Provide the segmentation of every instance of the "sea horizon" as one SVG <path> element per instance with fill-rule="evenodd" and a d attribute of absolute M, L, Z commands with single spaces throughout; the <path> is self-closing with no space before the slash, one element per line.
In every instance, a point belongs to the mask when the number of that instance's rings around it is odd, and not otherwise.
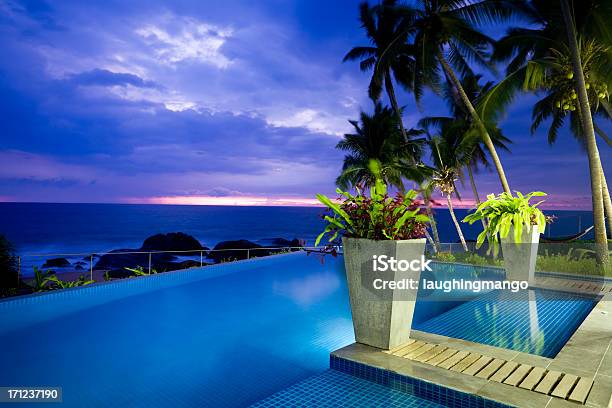
<path fill-rule="evenodd" d="M 5 236 L 15 247 L 19 254 L 38 253 L 97 253 L 120 249 L 137 249 L 147 237 L 160 233 L 183 232 L 196 238 L 205 246 L 212 248 L 221 241 L 245 239 L 255 242 L 274 238 L 301 239 L 311 246 L 324 225 L 320 217 L 327 211 L 321 206 L 253 206 L 109 203 L 54 203 L 32 202 L 0 202 L 0 234 Z M 592 225 L 592 210 L 545 209 L 545 213 L 558 217 L 546 235 L 562 236 L 574 234 L 578 231 Z M 434 208 L 441 242 L 458 243 L 458 237 L 447 208 L 440 206 Z M 466 239 L 474 240 L 481 229 L 481 225 L 460 224 Z M 460 221 L 472 209 L 456 208 L 457 217 Z M 584 238 L 591 238 L 592 232 Z"/>

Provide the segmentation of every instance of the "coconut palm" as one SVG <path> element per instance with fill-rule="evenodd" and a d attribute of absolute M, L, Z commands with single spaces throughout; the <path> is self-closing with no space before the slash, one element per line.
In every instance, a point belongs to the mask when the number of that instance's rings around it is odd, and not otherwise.
<path fill-rule="evenodd" d="M 422 94 L 424 86 L 437 90 L 443 81 L 442 75 L 452 83 L 471 118 L 478 133 L 489 152 L 504 191 L 510 193 L 510 188 L 502 165 L 491 137 L 487 129 L 462 86 L 459 77 L 471 72 L 470 61 L 487 69 L 491 68 L 488 59 L 488 49 L 494 44 L 494 40 L 485 35 L 476 28 L 477 23 L 498 23 L 522 14 L 523 1 L 484 0 L 480 1 L 432 0 L 422 0 L 417 7 L 401 6 L 398 11 L 403 15 L 415 48 L 415 76 L 413 88 L 417 100 Z"/>
<path fill-rule="evenodd" d="M 529 1 L 531 21 L 537 25 L 535 28 L 513 28 L 497 43 L 493 57 L 500 61 L 508 60 L 507 76 L 484 100 L 479 110 L 482 116 L 494 115 L 495 110 L 501 109 L 511 100 L 518 89 L 522 88 L 526 90 L 539 88 L 545 78 L 547 60 L 567 56 L 570 69 L 566 74 L 566 80 L 571 88 L 569 95 L 570 100 L 575 92 L 575 103 L 560 103 L 560 108 L 566 111 L 574 106 L 575 115 L 574 128 L 583 127 L 582 135 L 589 159 L 596 243 L 598 248 L 597 255 L 598 263 L 605 265 L 609 263 L 607 249 L 604 210 L 604 197 L 609 197 L 607 190 L 595 137 L 595 128 L 592 118 L 592 109 L 586 85 L 584 67 L 581 55 L 587 48 L 580 49 L 577 31 L 584 37 L 583 44 L 592 39 L 607 47 L 612 45 L 609 22 L 612 17 L 612 6 L 609 1 L 593 0 L 585 0 L 572 12 L 566 0 L 555 2 L 540 0 Z M 564 114 L 557 112 L 553 117 L 550 135 L 555 136 L 556 131 L 561 125 Z M 549 100 L 543 101 L 536 109 L 535 119 L 548 108 L 544 105 L 564 101 L 551 96 Z M 612 203 L 606 202 L 612 213 Z M 608 61 L 610 57 L 610 49 L 606 53 Z"/>
<path fill-rule="evenodd" d="M 419 127 L 435 128 L 447 127 L 454 123 L 462 137 L 462 149 L 468 159 L 465 166 L 467 170 L 474 197 L 478 206 L 480 201 L 473 174 L 481 166 L 489 168 L 490 164 L 477 128 L 475 127 L 471 116 L 459 96 L 454 86 L 446 81 L 443 87 L 443 97 L 447 104 L 451 113 L 451 117 L 424 117 L 418 123 Z M 461 84 L 470 101 L 476 106 L 480 100 L 493 86 L 492 80 L 481 85 L 480 82 L 482 75 L 469 74 L 461 79 Z M 511 142 L 502 132 L 495 120 L 488 118 L 483 122 L 496 148 L 508 151 L 507 145 Z"/>
<path fill-rule="evenodd" d="M 462 170 L 467 161 L 471 160 L 468 156 L 469 150 L 463 150 L 467 147 L 462 143 L 462 128 L 453 123 L 441 127 L 438 134 L 432 135 L 427 129 L 429 146 L 431 150 L 431 157 L 434 169 L 432 180 L 433 185 L 446 197 L 449 212 L 458 234 L 461 243 L 465 251 L 469 251 L 459 223 L 455 214 L 452 202 L 452 195 L 455 194 L 460 200 L 460 196 L 456 187 L 456 181 L 463 176 Z"/>
<path fill-rule="evenodd" d="M 361 111 L 360 121 L 349 120 L 356 133 L 345 134 L 343 139 L 335 147 L 348 153 L 345 157 L 341 174 L 337 178 L 336 183 L 339 187 L 346 189 L 361 184 L 368 186 L 372 184 L 374 180 L 369 169 L 369 163 L 373 158 L 381 162 L 382 176 L 388 184 L 404 191 L 404 179 L 413 180 L 420 182 L 429 174 L 427 166 L 418 163 L 422 154 L 425 141 L 417 132 L 407 132 L 408 139 L 403 138 L 399 125 L 399 121 L 393 110 L 376 102 L 373 115 Z"/>
<path fill-rule="evenodd" d="M 584 149 L 588 152 L 588 139 L 584 132 L 581 109 L 577 109 L 578 103 L 577 94 L 574 87 L 573 72 L 569 51 L 564 44 L 558 44 L 563 52 L 551 47 L 549 56 L 537 61 L 533 61 L 525 73 L 527 77 L 525 82 L 531 89 L 544 95 L 534 106 L 532 114 L 533 120 L 531 130 L 533 134 L 547 119 L 552 118 L 547 134 L 549 143 L 553 144 L 557 140 L 558 130 L 568 118 L 572 133 Z M 609 52 L 610 47 L 606 47 L 591 40 L 579 41 L 580 53 L 586 82 L 585 86 L 593 120 L 594 131 L 608 146 L 612 143 L 602 128 L 597 125 L 595 118 L 610 120 L 612 109 L 609 102 L 610 67 Z M 608 221 L 608 234 L 612 234 L 612 204 L 603 167 L 600 160 L 600 174 L 604 207 L 604 213 Z"/>
<path fill-rule="evenodd" d="M 430 178 L 420 183 L 418 190 L 422 197 L 423 197 L 426 213 L 429 219 L 429 223 L 431 228 L 433 237 L 432 237 L 434 252 L 437 253 L 441 251 L 441 247 L 439 235 L 437 227 L 437 223 L 435 219 L 432 207 L 435 204 L 432 196 L 435 186 L 431 178 Z"/>
<path fill-rule="evenodd" d="M 379 4 L 371 7 L 367 1 L 360 4 L 360 20 L 368 38 L 371 42 L 371 46 L 357 46 L 350 50 L 342 61 L 355 60 L 360 60 L 360 67 L 362 71 L 373 71 L 369 86 L 369 97 L 377 102 L 380 98 L 384 87 L 397 117 L 401 133 L 406 139 L 407 135 L 402 120 L 402 113 L 397 101 L 393 80 L 405 88 L 410 88 L 412 81 L 412 70 L 414 66 L 414 61 L 410 55 L 410 48 L 406 43 L 407 34 L 401 26 L 402 20 L 396 11 L 396 0 L 384 0 Z"/>
<path fill-rule="evenodd" d="M 607 236 L 605 226 L 602 174 L 602 166 L 597 147 L 594 128 L 588 94 L 587 95 L 586 83 L 579 50 L 577 36 L 572 13 L 567 0 L 560 0 L 564 23 L 567 33 L 575 84 L 581 117 L 581 121 L 585 136 L 588 156 L 589 156 L 594 219 L 596 220 L 595 225 L 595 240 L 597 245 L 596 256 L 597 262 L 606 269 L 610 268 L 610 264 L 607 241 Z"/>

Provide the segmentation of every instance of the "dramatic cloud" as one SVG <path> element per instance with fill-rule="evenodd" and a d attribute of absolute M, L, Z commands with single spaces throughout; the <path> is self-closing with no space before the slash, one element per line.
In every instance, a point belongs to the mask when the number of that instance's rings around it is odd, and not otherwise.
<path fill-rule="evenodd" d="M 361 73 L 357 64 L 341 63 L 342 55 L 354 45 L 366 43 L 357 21 L 357 1 L 343 0 L 332 3 L 288 1 L 163 2 L 138 0 L 131 2 L 0 2 L 0 45 L 4 53 L 0 65 L 0 200 L 253 204 L 312 204 L 315 192 L 333 193 L 333 183 L 344 155 L 333 148 L 343 133 L 351 130 L 347 120 L 357 118 L 360 109 L 372 109 L 367 94 L 368 74 Z M 554 147 L 547 146 L 543 131 L 532 137 L 528 134 L 530 100 L 520 100 L 503 123 L 504 133 L 514 141 L 511 154 L 501 153 L 513 188 L 527 191 L 545 188 L 560 205 L 575 203 L 588 208 L 588 168 L 585 154 L 566 132 Z M 420 113 L 409 95 L 398 90 L 401 103 L 406 105 L 406 126 L 414 126 L 421 114 L 445 114 L 445 105 L 429 94 Z M 500 191 L 495 175 L 484 170 L 477 175 L 481 195 Z M 602 158 L 609 162 L 611 150 L 602 148 Z M 465 187 L 466 204 L 470 202 L 470 189 Z"/>

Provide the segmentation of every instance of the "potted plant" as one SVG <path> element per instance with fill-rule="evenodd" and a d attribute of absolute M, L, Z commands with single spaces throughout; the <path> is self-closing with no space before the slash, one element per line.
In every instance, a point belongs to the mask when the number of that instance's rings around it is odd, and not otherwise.
<path fill-rule="evenodd" d="M 317 246 L 326 234 L 330 234 L 329 243 L 337 242 L 338 237 L 342 238 L 345 265 L 355 336 L 357 342 L 384 349 L 390 349 L 406 342 L 409 338 L 417 290 L 410 282 L 417 285 L 421 274 L 418 265 L 424 262 L 425 236 L 426 223 L 430 220 L 422 212 L 416 199 L 417 193 L 413 190 L 391 197 L 387 193 L 387 187 L 382 178 L 379 163 L 372 160 L 370 167 L 374 180 L 368 197 L 359 187 L 355 196 L 339 189 L 335 191 L 343 197 L 339 204 L 320 194 L 316 196 L 332 213 L 323 217 L 328 225 L 315 241 Z"/>
<path fill-rule="evenodd" d="M 529 202 L 532 197 L 547 196 L 542 192 L 533 192 L 526 195 L 516 191 L 516 196 L 505 192 L 496 196 L 492 194 L 487 196 L 487 200 L 479 205 L 475 212 L 465 217 L 463 221 L 471 224 L 484 219 L 487 226 L 477 239 L 477 249 L 488 239 L 490 247 L 496 257 L 499 250 L 500 239 L 507 280 L 516 280 L 533 281 L 540 234 L 544 233 L 547 219 L 538 207 L 543 201 L 533 204 Z"/>

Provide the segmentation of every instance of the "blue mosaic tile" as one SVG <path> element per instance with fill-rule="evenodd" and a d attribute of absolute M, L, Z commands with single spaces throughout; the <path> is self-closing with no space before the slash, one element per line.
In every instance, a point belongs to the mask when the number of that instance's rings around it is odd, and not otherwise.
<path fill-rule="evenodd" d="M 492 291 L 460 305 L 427 321 L 413 325 L 413 329 L 436 334 L 552 358 L 558 353 L 596 304 L 599 299 L 565 292 L 537 289 L 513 293 L 509 291 Z"/>
<path fill-rule="evenodd" d="M 360 363 L 348 360 L 332 355 L 330 357 L 330 367 L 335 370 L 366 380 L 370 381 L 392 390 L 396 390 L 436 404 L 438 404 L 433 406 L 443 406 L 453 408 L 510 408 L 509 406 L 474 395 L 454 390 L 432 383 L 392 372 Z M 375 404 L 375 406 L 386 406 L 383 404 Z"/>
<path fill-rule="evenodd" d="M 339 407 L 354 408 L 369 407 L 414 408 L 442 408 L 444 405 L 395 389 L 391 388 L 335 370 L 328 370 L 322 373 L 309 378 L 256 403 L 252 407 L 260 408 L 277 407 Z"/>

